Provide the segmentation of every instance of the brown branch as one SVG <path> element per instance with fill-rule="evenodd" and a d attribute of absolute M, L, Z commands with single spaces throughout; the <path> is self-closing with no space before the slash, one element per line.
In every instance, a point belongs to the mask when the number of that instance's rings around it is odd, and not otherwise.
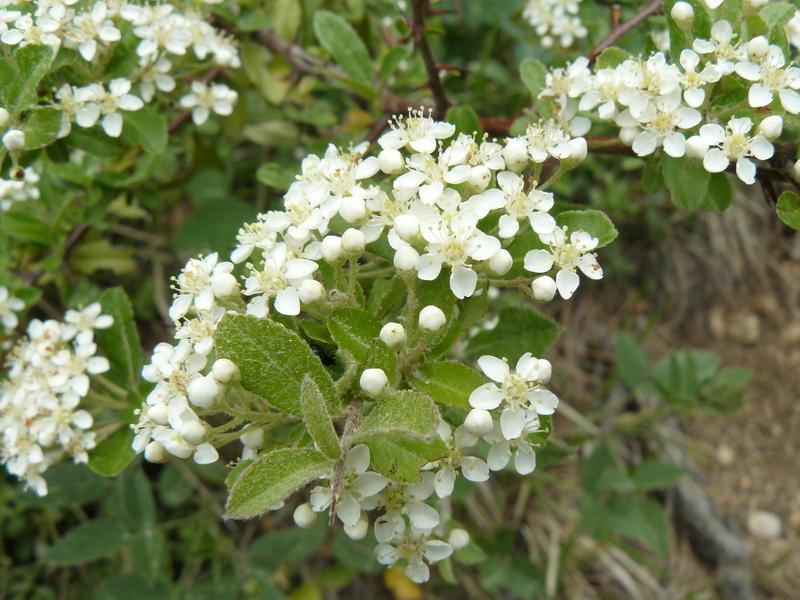
<path fill-rule="evenodd" d="M 425 14 L 429 0 L 412 0 L 411 4 L 413 13 L 412 32 L 416 47 L 421 53 L 428 76 L 428 82 L 435 101 L 434 117 L 439 121 L 443 119 L 450 104 L 447 97 L 439 75 L 439 67 L 434 57 L 425 35 Z"/>
<path fill-rule="evenodd" d="M 600 53 L 605 49 L 613 45 L 628 32 L 643 22 L 651 16 L 656 14 L 662 10 L 662 4 L 663 0 L 654 0 L 638 13 L 628 20 L 615 26 L 607 37 L 602 41 L 587 55 L 590 64 L 592 64 Z"/>

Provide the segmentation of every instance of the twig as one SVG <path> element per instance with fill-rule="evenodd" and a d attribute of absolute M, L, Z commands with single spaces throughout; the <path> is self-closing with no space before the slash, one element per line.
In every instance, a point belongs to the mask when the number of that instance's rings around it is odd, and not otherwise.
<path fill-rule="evenodd" d="M 654 0 L 630 19 L 614 27 L 609 35 L 592 50 L 588 55 L 589 63 L 592 64 L 600 53 L 608 47 L 613 45 L 628 32 L 643 22 L 651 16 L 656 14 L 662 10 L 662 0 Z"/>
<path fill-rule="evenodd" d="M 433 94 L 435 103 L 434 116 L 437 120 L 443 119 L 449 106 L 448 100 L 439 75 L 439 68 L 425 36 L 425 14 L 429 0 L 412 0 L 411 4 L 413 13 L 412 31 L 415 43 L 422 56 L 428 76 L 429 86 Z"/>

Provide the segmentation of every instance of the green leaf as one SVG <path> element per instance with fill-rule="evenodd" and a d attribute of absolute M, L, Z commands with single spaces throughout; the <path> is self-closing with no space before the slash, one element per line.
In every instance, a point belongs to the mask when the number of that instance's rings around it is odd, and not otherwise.
<path fill-rule="evenodd" d="M 649 156 L 645 163 L 642 174 L 642 189 L 649 194 L 655 194 L 662 191 L 664 187 L 663 168 L 663 154 L 659 152 Z"/>
<path fill-rule="evenodd" d="M 616 340 L 616 354 L 617 366 L 623 379 L 631 389 L 635 388 L 643 382 L 647 376 L 647 366 L 645 357 L 639 344 L 632 336 L 624 332 L 620 331 L 615 334 Z"/>
<path fill-rule="evenodd" d="M 365 309 L 379 319 L 384 318 L 392 307 L 406 295 L 406 287 L 401 278 L 396 277 L 385 279 L 379 279 L 375 280 L 368 294 Z"/>
<path fill-rule="evenodd" d="M 117 287 L 106 290 L 100 298 L 100 302 L 103 309 L 102 314 L 111 315 L 114 319 L 113 325 L 106 329 L 98 330 L 96 334 L 98 343 L 111 364 L 111 369 L 102 376 L 129 391 L 138 389 L 143 361 L 142 347 L 136 327 L 132 305 L 123 288 Z"/>
<path fill-rule="evenodd" d="M 282 192 L 286 191 L 294 180 L 294 176 L 284 168 L 274 164 L 264 164 L 256 170 L 256 179 L 261 183 L 269 187 L 274 188 Z"/>
<path fill-rule="evenodd" d="M 786 2 L 769 2 L 757 15 L 767 24 L 770 29 L 777 27 L 782 28 L 795 15 L 797 8 L 793 5 Z"/>
<path fill-rule="evenodd" d="M 474 295 L 463 302 L 460 308 L 459 315 L 459 321 L 461 329 L 466 329 L 478 323 L 483 320 L 488 310 L 489 304 L 489 295 L 485 287 L 479 295 Z"/>
<path fill-rule="evenodd" d="M 244 519 L 258 516 L 266 512 L 273 506 L 282 501 L 298 489 L 318 477 L 330 471 L 332 462 L 321 453 L 309 448 L 283 448 L 261 455 L 243 471 L 234 483 L 227 501 L 225 518 Z"/>
<path fill-rule="evenodd" d="M 51 107 L 37 107 L 31 111 L 21 128 L 25 134 L 26 150 L 32 150 L 41 148 L 55 141 L 62 125 L 62 111 Z"/>
<path fill-rule="evenodd" d="M 345 307 L 333 311 L 328 318 L 328 328 L 334 341 L 342 348 L 350 352 L 359 363 L 369 368 L 381 368 L 392 383 L 395 379 L 396 371 L 396 355 L 379 337 L 381 326 L 380 321 L 366 310 L 356 307 Z"/>
<path fill-rule="evenodd" d="M 539 95 L 546 87 L 546 77 L 548 70 L 545 65 L 538 61 L 530 58 L 527 58 L 522 61 L 520 68 L 520 74 L 522 82 L 532 94 L 534 104 L 540 117 L 543 119 L 553 118 L 554 115 L 551 100 L 539 99 Z"/>
<path fill-rule="evenodd" d="M 612 69 L 631 57 L 628 52 L 620 48 L 612 46 L 604 49 L 596 58 L 595 65 L 597 69 Z"/>
<path fill-rule="evenodd" d="M 160 154 L 165 151 L 168 138 L 167 120 L 152 107 L 144 107 L 137 111 L 121 111 L 124 121 L 122 137 L 130 143 L 141 146 L 147 153 Z"/>
<path fill-rule="evenodd" d="M 118 522 L 110 520 L 93 520 L 79 525 L 72 529 L 51 548 L 44 558 L 44 563 L 64 565 L 85 563 L 112 555 L 122 546 L 125 540 L 125 529 Z"/>
<path fill-rule="evenodd" d="M 28 44 L 17 48 L 14 52 L 14 64 L 8 60 L 0 60 L 0 105 L 4 106 L 15 118 L 37 101 L 37 90 L 40 83 L 46 74 L 55 57 L 55 53 L 49 46 L 32 44 Z"/>
<path fill-rule="evenodd" d="M 48 495 L 41 497 L 37 496 L 29 489 L 23 492 L 21 485 L 17 496 L 20 502 L 28 504 L 56 506 L 80 505 L 92 502 L 107 494 L 109 488 L 108 481 L 93 472 L 84 464 L 80 464 L 64 461 L 52 467 L 45 472 L 44 477 L 48 487 Z"/>
<path fill-rule="evenodd" d="M 589 458 L 585 460 L 581 466 L 580 475 L 582 489 L 591 496 L 598 496 L 605 491 L 612 490 L 631 490 L 633 486 L 627 475 L 617 462 L 614 454 L 605 442 L 597 446 Z"/>
<path fill-rule="evenodd" d="M 632 473 L 633 480 L 636 487 L 641 491 L 648 491 L 668 487 L 676 483 L 688 470 L 685 466 L 677 464 L 671 463 L 647 461 L 637 466 Z"/>
<path fill-rule="evenodd" d="M 375 470 L 391 480 L 408 483 L 420 482 L 419 470 L 425 464 L 443 457 L 446 453 L 446 447 L 443 441 L 439 439 L 429 442 L 411 438 L 392 438 L 383 437 L 375 440 L 366 440 L 366 444 L 370 449 L 371 463 Z"/>
<path fill-rule="evenodd" d="M 716 212 L 721 212 L 727 209 L 731 205 L 733 194 L 733 187 L 728 174 L 723 173 L 712 173 L 709 180 L 708 195 L 704 199 L 701 207 L 705 210 Z"/>
<path fill-rule="evenodd" d="M 447 112 L 445 119 L 448 123 L 455 125 L 456 129 L 456 136 L 460 133 L 468 135 L 476 134 L 476 138 L 480 138 L 483 134 L 483 130 L 480 124 L 479 118 L 473 107 L 465 105 L 451 107 Z"/>
<path fill-rule="evenodd" d="M 662 504 L 648 498 L 634 497 L 612 497 L 607 504 L 607 512 L 608 526 L 614 531 L 629 538 L 641 540 L 656 553 L 664 558 L 668 554 L 669 528 Z"/>
<path fill-rule="evenodd" d="M 285 40 L 293 41 L 302 22 L 302 6 L 300 0 L 275 0 L 273 7 L 273 26 L 277 34 Z"/>
<path fill-rule="evenodd" d="M 163 581 L 155 582 L 149 582 L 136 574 L 109 576 L 92 594 L 92 600 L 176 600 Z M 200 600 L 200 597 L 193 597 L 192 600 Z M 180 600 L 189 600 L 185 596 Z M 203 600 L 207 600 L 204 596 Z"/>
<path fill-rule="evenodd" d="M 470 340 L 466 352 L 467 359 L 474 361 L 487 354 L 501 358 L 506 357 L 512 363 L 516 362 L 524 353 L 529 352 L 538 357 L 553 343 L 563 329 L 563 327 L 534 309 L 526 306 L 512 306 L 501 309 L 498 324 L 493 330 L 481 331 Z"/>
<path fill-rule="evenodd" d="M 341 458 L 341 448 L 330 416 L 327 411 L 323 397 L 317 385 L 310 377 L 306 376 L 301 384 L 301 402 L 305 424 L 311 436 L 322 453 L 329 458 L 336 459 Z"/>
<path fill-rule="evenodd" d="M 782 193 L 777 202 L 777 213 L 780 220 L 793 229 L 800 230 L 800 197 L 797 193 L 787 190 Z"/>
<path fill-rule="evenodd" d="M 366 86 L 374 86 L 374 80 L 370 57 L 365 45 L 354 29 L 345 19 L 330 11 L 317 10 L 313 18 L 313 28 L 316 36 L 324 48 L 330 52 L 334 59 L 351 79 Z"/>
<path fill-rule="evenodd" d="M 359 424 L 357 437 L 360 441 L 373 438 L 379 439 L 388 435 L 404 438 L 416 438 L 432 442 L 437 436 L 436 427 L 439 420 L 438 410 L 430 398 L 421 394 L 410 391 L 398 391 L 379 401 L 368 415 Z"/>
<path fill-rule="evenodd" d="M 156 516 L 155 504 L 148 479 L 141 470 L 128 470 L 120 475 L 108 498 L 106 505 L 109 513 L 131 530 L 137 530 L 154 523 Z"/>
<path fill-rule="evenodd" d="M 470 409 L 469 398 L 474 390 L 485 384 L 486 380 L 480 373 L 463 363 L 448 361 L 426 363 L 418 369 L 418 376 L 409 376 L 408 381 L 416 389 L 428 395 L 435 401 L 466 409 Z"/>
<path fill-rule="evenodd" d="M 701 162 L 686 157 L 676 158 L 664 155 L 664 177 L 665 183 L 669 190 L 672 202 L 679 208 L 687 212 L 692 212 L 701 207 L 707 194 L 711 174 L 703 167 Z"/>
<path fill-rule="evenodd" d="M 568 226 L 568 232 L 574 232 L 580 230 L 584 230 L 592 236 L 598 239 L 598 249 L 612 242 L 617 237 L 618 233 L 615 227 L 609 218 L 601 211 L 594 209 L 587 210 L 574 210 L 562 212 L 556 215 L 556 221 L 559 227 Z"/>
<path fill-rule="evenodd" d="M 252 562 L 271 571 L 285 563 L 302 561 L 318 550 L 324 542 L 328 532 L 327 521 L 320 518 L 313 527 L 306 529 L 294 528 L 266 533 L 258 537 L 247 551 L 247 557 Z"/>
<path fill-rule="evenodd" d="M 135 454 L 131 446 L 133 438 L 133 431 L 128 427 L 118 430 L 114 435 L 100 443 L 91 453 L 88 466 L 96 473 L 105 477 L 113 477 L 122 472 L 135 458 Z"/>
<path fill-rule="evenodd" d="M 135 567 L 145 580 L 151 583 L 158 579 L 162 574 L 166 559 L 166 545 L 164 537 L 160 530 L 152 526 L 148 526 L 133 534 L 127 544 Z"/>
<path fill-rule="evenodd" d="M 301 337 L 283 326 L 268 319 L 260 319 L 252 316 L 228 314 L 222 319 L 218 327 L 216 340 L 218 357 L 232 360 L 240 369 L 241 385 L 247 390 L 260 396 L 273 405 L 296 416 L 302 416 L 301 397 L 303 380 L 307 375 L 314 381 L 323 397 L 329 414 L 336 415 L 339 410 L 339 403 L 333 381 L 320 360 Z"/>
<path fill-rule="evenodd" d="M 106 270 L 118 275 L 126 275 L 135 272 L 137 264 L 133 257 L 133 247 L 113 246 L 108 239 L 94 239 L 81 243 L 70 252 L 69 258 L 72 268 L 79 273 L 86 275 L 93 275 L 100 271 Z"/>
<path fill-rule="evenodd" d="M 398 45 L 389 50 L 384 57 L 381 64 L 380 73 L 381 82 L 384 86 L 388 80 L 396 71 L 402 62 L 404 60 L 408 57 L 409 53 L 408 47 L 404 45 Z"/>

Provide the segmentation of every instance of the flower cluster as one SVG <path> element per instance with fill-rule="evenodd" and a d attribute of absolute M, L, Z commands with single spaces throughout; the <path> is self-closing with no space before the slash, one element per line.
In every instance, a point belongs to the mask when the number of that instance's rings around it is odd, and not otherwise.
<path fill-rule="evenodd" d="M 234 313 L 306 324 L 318 320 L 324 330 L 326 315 L 341 307 L 359 307 L 360 276 L 370 277 L 380 265 L 393 265 L 412 295 L 418 286 L 435 281 L 453 302 L 488 292 L 487 285 L 501 281 L 541 300 L 571 296 L 578 284 L 577 268 L 594 280 L 603 275 L 592 252 L 599 241 L 583 230 L 565 232 L 551 213 L 556 201 L 539 180 L 546 163 L 561 172 L 578 164 L 586 155 L 586 142 L 553 121 L 530 124 L 524 134 L 501 142 L 458 133 L 452 124 L 435 121 L 420 111 L 410 111 L 408 117 L 391 120 L 390 130 L 379 138 L 376 156 L 367 156 L 366 144 L 345 150 L 330 146 L 323 156 L 310 155 L 303 160 L 301 171 L 284 196 L 284 209 L 265 213 L 240 229 L 229 263 L 215 254 L 190 260 L 174 282 L 174 299 L 169 311 L 176 328 L 174 344 L 159 343 L 142 377 L 156 385 L 139 412 L 133 448 L 151 461 L 190 457 L 202 464 L 218 460 L 218 447 L 239 439 L 242 460 L 258 458 L 260 449 L 276 446 L 273 430 L 299 421 L 242 388 L 240 365 L 217 355 L 217 332 L 224 315 Z M 331 462 L 330 470 L 295 512 L 295 521 L 309 527 L 322 511 L 342 521 L 346 534 L 360 540 L 372 527 L 378 540 L 377 559 L 388 566 L 404 558 L 409 578 L 422 582 L 430 576 L 427 563 L 442 560 L 469 542 L 465 531 L 448 531 L 431 497 L 448 498 L 459 474 L 472 481 L 486 481 L 490 471 L 505 468 L 513 452 L 518 472 L 530 473 L 536 462 L 528 435 L 541 429 L 538 415 L 551 414 L 558 403 L 554 395 L 541 387 L 550 378 L 550 364 L 527 355 L 522 358 L 513 376 L 501 360 L 486 356 L 479 362 L 486 375 L 501 385 L 475 391 L 473 405 L 482 409 L 454 428 L 439 418 L 437 432 L 444 450 L 440 456 L 422 467 L 419 483 L 394 482 L 372 468 L 369 446 L 341 441 L 344 460 Z M 400 362 L 420 360 L 426 341 L 447 331 L 448 315 L 437 305 L 411 306 L 404 314 L 388 315 L 377 338 Z M 357 369 L 340 392 L 346 403 L 371 405 L 409 386 L 402 375 L 375 367 Z M 534 248 L 524 255 L 524 267 L 534 275 L 502 280 L 515 263 L 508 247 L 523 234 Z M 491 446 L 487 460 L 471 453 L 481 441 Z M 227 424 L 218 419 L 222 412 L 232 417 Z"/>
<path fill-rule="evenodd" d="M 735 162 L 737 176 L 748 185 L 755 181 L 756 161 L 771 158 L 774 151 L 771 141 L 779 136 L 783 127 L 782 111 L 793 114 L 800 112 L 800 69 L 788 63 L 780 46 L 769 43 L 763 35 L 748 40 L 738 39 L 729 21 L 719 20 L 712 26 L 710 39 L 695 39 L 691 47 L 680 52 L 679 64 L 671 64 L 661 51 L 645 59 L 629 58 L 612 67 L 590 69 L 588 59 L 581 57 L 565 68 L 554 69 L 547 77 L 547 85 L 540 97 L 553 99 L 560 113 L 573 115 L 578 111 L 595 111 L 599 119 L 613 121 L 620 129 L 620 138 L 639 156 L 648 156 L 660 148 L 671 157 L 687 156 L 700 160 L 709 172 L 720 172 Z M 738 116 L 733 110 L 720 113 L 709 105 L 709 94 L 723 78 L 734 81 L 737 87 L 747 90 L 746 98 L 736 109 L 741 111 Z M 776 115 L 764 110 L 768 106 Z"/>
<path fill-rule="evenodd" d="M 568 47 L 572 45 L 576 38 L 585 38 L 589 33 L 578 15 L 581 0 L 528 0 L 523 10 L 522 15 L 535 30 L 536 34 L 540 36 L 542 46 L 547 48 L 552 46 L 555 39 L 563 47 Z"/>
<path fill-rule="evenodd" d="M 91 64 L 107 62 L 128 30 L 138 41 L 135 50 L 138 61 L 127 71 L 110 80 L 95 81 L 79 87 L 65 82 L 55 92 L 52 105 L 63 111 L 62 137 L 69 133 L 73 121 L 82 127 L 91 127 L 101 120 L 103 130 L 111 137 L 120 137 L 123 121 L 120 111 L 136 111 L 152 101 L 157 91 L 171 94 L 178 86 L 176 76 L 182 75 L 181 66 L 191 66 L 190 51 L 196 61 L 234 68 L 241 66 L 238 51 L 232 39 L 209 24 L 202 13 L 195 10 L 181 12 L 170 4 L 146 5 L 100 0 L 82 9 L 75 9 L 76 0 L 38 0 L 29 4 L 21 3 L 12 10 L 7 2 L 0 9 L 0 43 L 10 47 L 34 44 L 50 46 L 56 52 L 62 47 L 74 49 L 82 61 Z M 194 104 L 222 115 L 230 114 L 237 95 L 223 84 L 216 84 L 213 89 L 216 102 L 209 102 L 204 98 Z M 194 122 L 201 122 L 197 111 Z"/>
<path fill-rule="evenodd" d="M 6 334 L 15 329 L 19 323 L 16 313 L 24 310 L 25 304 L 21 299 L 11 296 L 7 287 L 0 285 L 0 323 L 2 323 L 2 328 Z"/>
<path fill-rule="evenodd" d="M 42 475 L 57 458 L 64 454 L 71 456 L 75 462 L 88 462 L 88 451 L 95 447 L 95 433 L 91 430 L 94 420 L 91 414 L 80 406 L 90 389 L 90 376 L 106 372 L 110 367 L 107 359 L 97 355 L 97 346 L 93 339 L 95 330 L 110 327 L 114 318 L 101 314 L 101 304 L 95 303 L 81 310 L 66 311 L 65 322 L 32 320 L 28 325 L 27 334 L 9 353 L 7 379 L 0 384 L 0 460 L 11 474 L 20 478 L 40 496 L 47 494 L 47 485 Z"/>

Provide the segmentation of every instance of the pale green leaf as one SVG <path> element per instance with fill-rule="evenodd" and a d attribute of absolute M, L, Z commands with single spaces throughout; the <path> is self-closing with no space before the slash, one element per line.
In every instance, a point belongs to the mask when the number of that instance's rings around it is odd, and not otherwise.
<path fill-rule="evenodd" d="M 133 534 L 128 542 L 128 546 L 134 566 L 145 580 L 152 583 L 162 575 L 166 558 L 166 545 L 163 533 L 157 528 L 153 526 L 148 526 Z"/>
<path fill-rule="evenodd" d="M 621 331 L 616 333 L 616 352 L 617 366 L 624 381 L 632 388 L 634 388 L 641 384 L 647 377 L 647 366 L 645 357 L 639 344 L 631 335 Z"/>
<path fill-rule="evenodd" d="M 673 463 L 647 461 L 637 466 L 634 470 L 632 475 L 634 483 L 639 490 L 646 491 L 668 487 L 676 483 L 688 470 L 685 466 Z"/>
<path fill-rule="evenodd" d="M 8 59 L 0 60 L 0 104 L 16 117 L 37 101 L 37 91 L 39 84 L 46 75 L 56 53 L 49 46 L 32 44 L 28 44 L 14 50 L 13 61 Z"/>
<path fill-rule="evenodd" d="M 532 94 L 533 101 L 541 118 L 545 119 L 552 118 L 554 115 L 551 101 L 547 100 L 539 99 L 539 94 L 546 88 L 546 77 L 548 70 L 541 62 L 530 58 L 527 58 L 522 61 L 520 68 L 520 74 L 522 82 Z"/>
<path fill-rule="evenodd" d="M 25 134 L 26 148 L 30 150 L 41 148 L 55 141 L 62 125 L 62 111 L 51 107 L 37 107 L 31 111 L 21 128 Z"/>
<path fill-rule="evenodd" d="M 113 488 L 107 503 L 109 513 L 130 529 L 137 530 L 154 523 L 157 515 L 149 481 L 141 470 L 127 470 L 120 475 Z"/>
<path fill-rule="evenodd" d="M 357 33 L 347 21 L 335 13 L 324 10 L 317 10 L 313 18 L 313 27 L 315 34 L 324 48 L 330 52 L 334 59 L 351 79 L 366 86 L 372 86 L 374 82 L 370 56 L 366 47 Z"/>
<path fill-rule="evenodd" d="M 410 391 L 397 391 L 379 401 L 372 410 L 360 423 L 358 429 L 358 440 L 373 438 L 379 439 L 383 436 L 389 435 L 408 438 L 412 437 L 431 441 L 435 439 L 436 434 L 436 427 L 439 420 L 438 410 L 429 397 Z"/>
<path fill-rule="evenodd" d="M 473 391 L 487 382 L 484 376 L 463 363 L 448 361 L 426 363 L 419 368 L 416 376 L 409 376 L 408 380 L 414 388 L 426 394 L 435 401 L 466 409 L 470 409 L 469 398 Z"/>
<path fill-rule="evenodd" d="M 341 448 L 330 416 L 327 411 L 324 400 L 317 385 L 310 377 L 306 376 L 301 384 L 301 401 L 304 420 L 310 434 L 320 451 L 329 458 L 334 459 L 341 458 Z"/>
<path fill-rule="evenodd" d="M 383 370 L 391 382 L 395 380 L 396 366 L 396 355 L 379 337 L 381 326 L 380 321 L 367 311 L 356 307 L 345 307 L 333 311 L 328 318 L 328 328 L 334 341 L 343 349 L 349 351 L 360 364 L 367 368 L 379 368 Z"/>
<path fill-rule="evenodd" d="M 365 442 L 370 449 L 371 462 L 374 469 L 381 474 L 392 480 L 402 482 L 411 483 L 420 481 L 419 470 L 425 464 L 443 457 L 446 453 L 446 447 L 442 439 L 437 439 L 432 442 L 427 442 L 419 439 L 398 437 L 382 437 L 378 439 L 370 440 Z"/>

